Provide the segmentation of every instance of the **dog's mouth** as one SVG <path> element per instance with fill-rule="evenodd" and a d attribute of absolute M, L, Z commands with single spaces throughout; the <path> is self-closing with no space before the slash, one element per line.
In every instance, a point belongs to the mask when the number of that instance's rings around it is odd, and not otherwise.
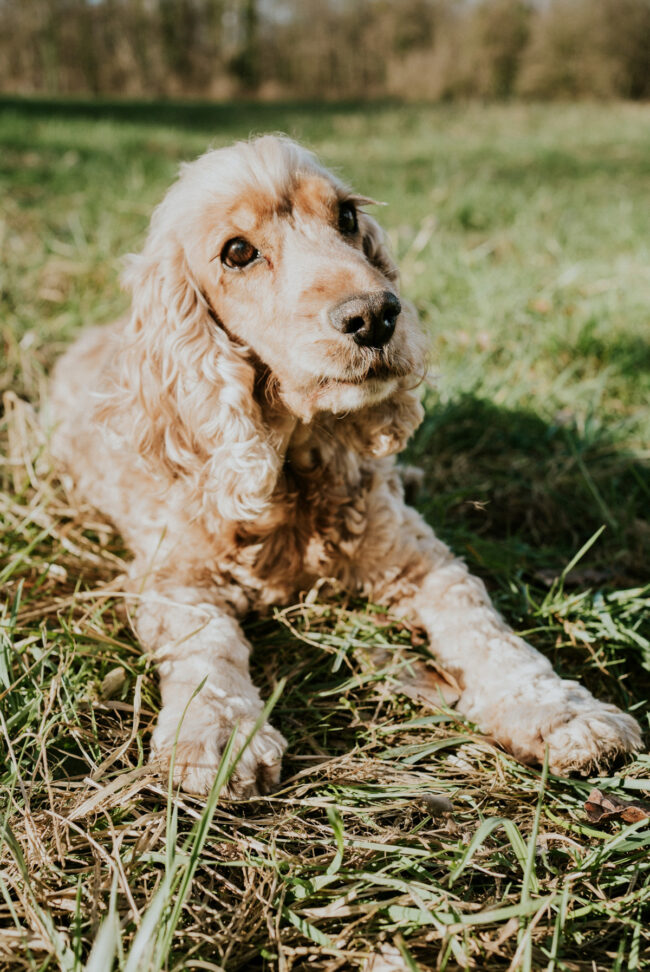
<path fill-rule="evenodd" d="M 345 369 L 342 374 L 329 378 L 333 383 L 341 385 L 362 385 L 370 383 L 385 382 L 409 375 L 412 369 L 406 362 L 390 361 L 382 351 L 373 353 L 373 358 L 364 364 L 363 369 Z"/>

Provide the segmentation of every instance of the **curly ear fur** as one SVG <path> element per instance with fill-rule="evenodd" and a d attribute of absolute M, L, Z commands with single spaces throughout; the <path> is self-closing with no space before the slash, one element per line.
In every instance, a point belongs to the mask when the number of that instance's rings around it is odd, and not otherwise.
<path fill-rule="evenodd" d="M 143 254 L 132 257 L 123 280 L 133 293 L 132 313 L 118 357 L 113 391 L 100 409 L 100 417 L 128 438 L 156 475 L 165 474 L 170 482 L 177 477 L 186 477 L 193 486 L 201 513 L 212 513 L 231 521 L 252 520 L 264 509 L 276 483 L 282 461 L 263 426 L 260 409 L 253 397 L 254 369 L 245 359 L 246 349 L 235 347 L 212 317 L 205 299 L 191 277 L 183 250 L 172 234 L 157 231 L 155 219 Z"/>

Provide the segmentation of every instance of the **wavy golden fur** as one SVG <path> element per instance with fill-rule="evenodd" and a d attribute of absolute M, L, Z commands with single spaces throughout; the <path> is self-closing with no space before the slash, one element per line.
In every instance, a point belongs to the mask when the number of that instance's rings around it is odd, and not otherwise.
<path fill-rule="evenodd" d="M 577 683 L 561 681 L 544 658 L 512 633 L 492 607 L 485 589 L 404 501 L 402 479 L 393 460 L 423 416 L 415 389 L 424 375 L 426 343 L 414 309 L 399 294 L 398 273 L 378 224 L 363 209 L 372 201 L 351 191 L 303 148 L 284 138 L 267 136 L 208 153 L 187 166 L 155 212 L 142 254 L 131 257 L 124 279 L 133 296 L 130 316 L 114 325 L 85 332 L 59 363 L 53 382 L 54 451 L 68 467 L 79 490 L 113 519 L 134 552 L 131 580 L 137 603 L 136 626 L 141 643 L 158 660 L 163 704 L 151 745 L 159 761 L 168 762 L 184 709 L 198 685 L 205 683 L 190 705 L 178 736 L 175 776 L 189 791 L 208 792 L 224 744 L 235 726 L 243 739 L 263 706 L 248 673 L 249 647 L 236 618 L 290 600 L 324 576 L 416 619 L 428 630 L 433 650 L 462 687 L 459 708 L 525 760 L 541 760 L 548 744 L 552 770 L 584 769 L 639 744 L 638 728 L 632 718 L 596 700 Z M 284 740 L 268 723 L 259 731 L 238 766 L 230 792 L 241 795 L 266 789 L 278 779 Z"/>

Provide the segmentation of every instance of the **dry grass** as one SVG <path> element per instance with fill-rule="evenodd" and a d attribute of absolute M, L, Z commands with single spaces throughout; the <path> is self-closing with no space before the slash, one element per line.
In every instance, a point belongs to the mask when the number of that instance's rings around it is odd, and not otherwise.
<path fill-rule="evenodd" d="M 591 785 L 639 796 L 650 789 L 650 758 L 645 753 L 597 781 L 561 780 L 520 765 L 444 704 L 424 704 L 398 690 L 396 673 L 425 654 L 416 634 L 371 607 L 322 589 L 267 619 L 249 619 L 254 675 L 290 745 L 282 785 L 271 797 L 243 803 L 219 802 L 220 778 L 208 804 L 174 793 L 147 765 L 148 737 L 159 706 L 155 672 L 137 648 L 121 583 L 127 554 L 114 530 L 93 510 L 75 504 L 52 471 L 35 413 L 51 360 L 82 322 L 110 318 L 121 306 L 115 286 L 116 255 L 137 245 L 149 211 L 181 156 L 203 148 L 208 115 L 150 109 L 148 122 L 23 112 L 11 105 L 0 120 L 5 147 L 0 173 L 6 204 L 2 225 L 2 434 L 3 612 L 0 624 L 0 970 L 169 969 L 489 969 L 605 970 L 649 967 L 650 831 L 641 824 L 595 828 L 581 808 Z M 445 381 L 411 453 L 428 471 L 421 508 L 485 578 L 504 613 L 562 670 L 647 720 L 650 659 L 648 563 L 648 441 L 647 245 L 640 213 L 648 211 L 647 144 L 635 116 L 611 109 L 420 111 L 329 110 L 312 122 L 304 109 L 250 109 L 241 116 L 215 113 L 219 141 L 255 128 L 298 130 L 363 188 L 398 203 L 386 215 L 410 290 L 434 328 Z M 360 137 L 387 167 L 366 181 L 357 148 Z M 590 151 L 571 139 L 578 117 L 589 129 Z M 608 530 L 566 570 L 603 523 Z"/>

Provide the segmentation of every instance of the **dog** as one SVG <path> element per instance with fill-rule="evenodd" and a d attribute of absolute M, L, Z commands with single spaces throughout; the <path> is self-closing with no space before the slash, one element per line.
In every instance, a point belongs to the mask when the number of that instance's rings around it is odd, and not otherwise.
<path fill-rule="evenodd" d="M 307 150 L 284 137 L 265 136 L 207 153 L 186 166 L 153 215 L 143 252 L 130 258 L 124 279 L 133 296 L 130 314 L 115 324 L 84 331 L 56 366 L 52 384 L 53 452 L 67 467 L 80 493 L 114 522 L 135 555 L 129 571 L 138 640 L 157 661 L 163 703 L 151 742 L 157 765 L 174 765 L 174 781 L 191 793 L 208 794 L 229 737 L 241 746 L 264 708 L 249 673 L 249 645 L 237 619 L 291 601 L 323 577 L 424 627 L 434 655 L 459 684 L 458 709 L 525 763 L 549 762 L 553 773 L 588 772 L 617 754 L 636 750 L 642 741 L 636 720 L 555 673 L 547 659 L 513 633 L 494 608 L 483 585 L 404 501 L 403 481 L 394 460 L 424 415 L 416 390 L 426 371 L 427 342 L 414 308 L 400 295 L 397 269 L 381 229 L 365 210 L 373 201 L 350 190 Z M 267 792 L 279 779 L 285 740 L 273 726 L 264 722 L 246 748 L 229 783 L 229 795 L 239 798 Z"/>

